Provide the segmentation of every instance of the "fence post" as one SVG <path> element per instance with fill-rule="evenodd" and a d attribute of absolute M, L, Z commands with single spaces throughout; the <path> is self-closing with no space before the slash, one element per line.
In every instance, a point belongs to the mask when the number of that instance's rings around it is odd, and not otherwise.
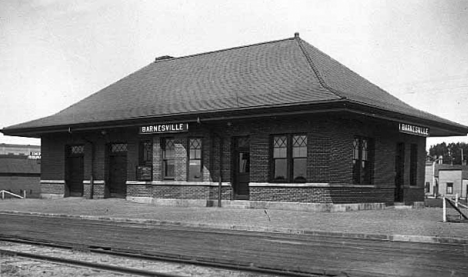
<path fill-rule="evenodd" d="M 458 193 L 456 193 L 455 198 L 455 206 L 458 207 L 459 196 Z"/>
<path fill-rule="evenodd" d="M 443 222 L 446 222 L 446 201 L 445 196 L 442 198 L 443 202 Z"/>

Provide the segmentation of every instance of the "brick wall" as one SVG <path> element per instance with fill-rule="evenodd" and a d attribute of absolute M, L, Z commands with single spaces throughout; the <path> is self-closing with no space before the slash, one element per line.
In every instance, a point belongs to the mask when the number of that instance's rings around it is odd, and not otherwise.
<path fill-rule="evenodd" d="M 239 134 L 251 136 L 251 182 L 268 182 L 270 171 L 270 142 L 272 134 L 283 134 L 306 133 L 308 138 L 307 182 L 352 183 L 352 169 L 353 139 L 357 135 L 374 138 L 376 142 L 375 163 L 378 167 L 375 171 L 374 177 L 375 183 L 381 186 L 393 186 L 394 166 L 388 166 L 394 164 L 394 142 L 388 138 L 388 132 L 381 132 L 392 126 L 380 126 L 369 127 L 369 122 L 350 118 L 341 118 L 326 116 L 312 118 L 297 118 L 286 120 L 268 120 L 254 121 L 250 123 L 233 123 L 230 130 L 224 132 L 231 136 Z M 223 167 L 230 166 L 230 164 L 223 164 Z"/>
<path fill-rule="evenodd" d="M 187 153 L 188 149 L 187 144 L 188 144 L 187 140 L 189 139 L 187 137 L 184 133 L 183 135 L 179 135 L 175 137 L 175 180 L 178 181 L 187 181 Z"/>
<path fill-rule="evenodd" d="M 85 179 L 83 187 L 84 189 L 83 196 L 87 199 L 100 199 L 105 198 L 105 182 L 101 180 L 96 180 L 94 181 L 94 185 L 92 186 L 90 181 Z"/>
<path fill-rule="evenodd" d="M 97 180 L 105 180 L 107 176 L 105 171 L 106 167 L 105 165 L 106 159 L 106 139 L 102 136 L 97 136 L 94 141 L 95 147 L 95 161 L 94 165 L 95 169 L 94 174 L 95 174 L 94 179 Z"/>
<path fill-rule="evenodd" d="M 323 133 L 327 136 L 330 141 L 330 153 L 329 180 L 330 183 L 352 183 L 352 168 L 353 144 L 354 136 L 359 135 L 368 137 L 372 137 L 373 133 L 368 132 L 367 126 L 356 120 L 352 120 L 345 118 L 341 119 L 342 120 L 331 118 L 325 121 L 326 126 L 322 127 L 326 130 Z M 361 128 L 365 128 L 365 130 L 361 130 Z"/>
<path fill-rule="evenodd" d="M 130 136 L 124 141 L 127 143 L 127 180 L 133 181 L 137 180 L 136 171 L 137 166 L 139 165 L 139 161 L 138 157 L 139 153 L 139 142 L 137 137 L 135 135 L 134 137 Z"/>
<path fill-rule="evenodd" d="M 266 124 L 261 124 L 266 122 L 253 122 L 251 128 L 244 128 L 247 129 L 243 131 L 245 135 L 249 135 L 249 129 L 251 129 L 250 138 L 250 154 L 251 160 L 250 173 L 251 171 L 250 180 L 252 182 L 265 182 L 269 179 L 270 163 L 269 165 L 270 142 L 270 137 L 268 133 L 272 128 L 269 126 L 270 122 Z"/>
<path fill-rule="evenodd" d="M 153 139 L 153 180 L 162 180 L 162 151 L 160 146 L 161 140 L 159 136 L 154 136 Z"/>
<path fill-rule="evenodd" d="M 222 186 L 221 189 L 221 199 L 224 200 L 231 200 L 232 198 L 233 191 L 231 186 Z M 217 186 L 211 186 L 209 189 L 209 199 L 212 200 L 217 200 L 219 195 L 219 187 Z"/>
<path fill-rule="evenodd" d="M 331 140 L 326 134 L 314 133 L 314 132 L 308 135 L 308 157 L 307 170 L 308 180 L 312 182 L 328 182 L 330 178 Z"/>
<path fill-rule="evenodd" d="M 211 147 L 213 148 L 210 163 L 205 165 L 206 169 L 211 173 L 211 180 L 215 182 L 219 182 L 219 171 L 221 167 L 222 181 L 225 182 L 230 182 L 231 178 L 231 137 L 225 133 L 220 132 L 210 134 L 212 139 L 211 140 Z M 222 145 L 222 151 L 220 151 L 220 142 Z M 219 159 L 222 158 L 222 161 Z"/>
<path fill-rule="evenodd" d="M 41 182 L 41 195 L 46 194 L 46 195 L 51 194 L 61 196 L 63 197 L 65 194 L 65 188 L 64 183 L 60 182 L 54 183 L 45 183 Z"/>
<path fill-rule="evenodd" d="M 305 188 L 251 187 L 250 200 L 283 201 L 311 201 L 339 203 L 354 203 L 360 199 L 364 201 L 391 202 L 394 185 L 396 142 L 404 142 L 406 146 L 405 201 L 420 201 L 423 196 L 425 156 L 425 138 L 407 135 L 399 133 L 397 124 L 347 114 L 342 116 L 338 115 L 315 115 L 306 117 L 284 118 L 264 118 L 257 120 L 248 120 L 205 124 L 191 124 L 189 133 L 174 134 L 176 152 L 175 181 L 183 184 L 179 186 L 173 184 L 152 186 L 127 185 L 127 196 L 192 199 L 217 199 L 217 187 L 200 185 L 196 186 L 187 185 L 187 162 L 188 138 L 200 136 L 203 140 L 203 182 L 219 182 L 219 169 L 222 169 L 222 182 L 232 182 L 231 157 L 233 136 L 250 136 L 251 146 L 250 183 L 268 183 L 270 178 L 270 144 L 272 134 L 281 134 L 306 133 L 308 138 L 307 183 L 324 183 L 342 185 L 352 185 L 352 168 L 353 140 L 356 135 L 373 138 L 375 143 L 373 185 L 377 188 L 360 188 L 338 189 L 334 187 L 328 188 Z M 153 181 L 162 181 L 162 162 L 160 142 L 162 135 L 151 135 L 139 136 L 137 128 L 112 129 L 106 133 L 96 132 L 48 135 L 42 138 L 42 180 L 65 180 L 65 147 L 71 144 L 85 144 L 85 180 L 91 177 L 91 141 L 94 145 L 94 179 L 104 181 L 100 187 L 95 185 L 94 196 L 107 197 L 105 182 L 108 176 L 106 164 L 107 144 L 118 142 L 127 142 L 127 180 L 136 182 L 136 168 L 138 161 L 140 139 L 153 139 Z M 418 181 L 417 186 L 409 188 L 409 172 L 410 146 L 413 142 L 418 145 Z M 223 187 L 223 199 L 229 199 L 232 194 L 232 187 Z M 90 197 L 90 188 L 85 186 L 84 197 Z M 222 142 L 222 149 L 218 148 Z"/>
<path fill-rule="evenodd" d="M 393 188 L 395 184 L 395 167 L 396 143 L 396 138 L 395 134 L 385 132 L 375 138 L 375 149 L 374 176 L 374 183 L 382 187 L 389 187 Z"/>
<path fill-rule="evenodd" d="M 202 164 L 203 168 L 202 169 L 202 181 L 210 182 L 213 181 L 211 174 L 211 170 L 213 161 L 213 152 L 212 154 L 213 147 L 213 143 L 212 138 L 213 140 L 213 134 L 208 132 L 203 136 L 199 136 L 203 138 L 202 144 L 203 142 L 202 149 L 202 157 L 203 155 Z"/>
<path fill-rule="evenodd" d="M 92 187 L 90 183 L 84 183 L 83 186 L 83 197 L 87 199 L 91 199 Z"/>
<path fill-rule="evenodd" d="M 54 135 L 52 136 L 45 136 L 41 138 L 41 180 L 65 180 L 65 149 L 66 137 L 63 135 Z"/>
<path fill-rule="evenodd" d="M 218 199 L 218 193 L 219 189 L 217 185 L 208 184 L 204 185 L 196 184 L 198 185 L 176 184 L 168 183 L 167 185 L 161 184 L 155 185 L 150 182 L 146 184 L 127 184 L 127 195 L 134 197 L 150 197 L 162 199 L 191 199 L 214 200 Z M 222 188 L 222 200 L 231 200 L 232 187 L 223 185 Z"/>
<path fill-rule="evenodd" d="M 153 193 L 153 186 L 150 184 L 130 184 L 132 185 L 127 185 L 127 194 L 128 196 L 139 197 L 152 197 Z"/>
<path fill-rule="evenodd" d="M 153 187 L 153 192 L 152 197 L 156 198 L 165 199 L 209 199 L 209 186 L 198 186 L 200 185 L 193 186 L 181 185 L 183 186 L 171 185 L 159 185 Z"/>
<path fill-rule="evenodd" d="M 255 201 L 266 201 L 289 202 L 318 203 L 331 203 L 335 204 L 352 203 L 393 203 L 393 189 L 385 188 L 346 187 L 250 187 L 250 200 Z"/>
<path fill-rule="evenodd" d="M 96 199 L 101 199 L 105 198 L 105 184 L 103 183 L 101 184 L 95 184 L 94 187 L 94 193 L 93 198 Z"/>

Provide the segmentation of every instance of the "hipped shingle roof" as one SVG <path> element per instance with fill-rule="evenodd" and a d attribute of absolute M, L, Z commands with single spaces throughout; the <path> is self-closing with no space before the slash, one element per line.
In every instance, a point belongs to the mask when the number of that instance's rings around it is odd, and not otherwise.
<path fill-rule="evenodd" d="M 124 78 L 54 115 L 36 120 L 8 127 L 2 130 L 5 134 L 18 134 L 27 130 L 38 133 L 43 129 L 58 127 L 92 124 L 97 127 L 101 123 L 182 115 L 187 114 L 213 114 L 229 111 L 310 104 L 319 103 L 347 102 L 397 114 L 404 117 L 421 119 L 429 128 L 431 124 L 441 125 L 448 130 L 446 134 L 467 134 L 468 127 L 441 118 L 413 108 L 360 76 L 311 45 L 296 36 L 292 38 L 194 55 L 157 61 Z"/>

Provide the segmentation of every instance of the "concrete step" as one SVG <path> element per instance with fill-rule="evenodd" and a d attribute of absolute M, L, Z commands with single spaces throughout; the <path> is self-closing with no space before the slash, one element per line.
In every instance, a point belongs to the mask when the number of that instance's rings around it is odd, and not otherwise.
<path fill-rule="evenodd" d="M 230 201 L 222 201 L 222 203 L 223 207 L 232 208 L 246 209 L 250 208 L 251 202 L 247 200 L 232 200 Z"/>
<path fill-rule="evenodd" d="M 401 202 L 395 202 L 393 207 L 395 208 L 393 209 L 413 209 L 413 205 L 406 205 L 405 203 Z"/>

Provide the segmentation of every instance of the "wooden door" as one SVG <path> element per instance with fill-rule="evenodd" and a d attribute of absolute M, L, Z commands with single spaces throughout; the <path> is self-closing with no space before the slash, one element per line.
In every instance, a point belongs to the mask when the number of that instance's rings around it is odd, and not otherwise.
<path fill-rule="evenodd" d="M 115 198 L 125 198 L 126 196 L 127 167 L 127 143 L 116 143 L 110 145 L 109 154 L 109 174 L 108 185 L 110 197 Z"/>
<path fill-rule="evenodd" d="M 405 144 L 403 143 L 397 143 L 396 147 L 395 166 L 395 192 L 394 201 L 397 202 L 403 202 L 404 183 L 405 161 Z"/>
<path fill-rule="evenodd" d="M 234 198 L 240 200 L 248 200 L 249 198 L 250 167 L 250 141 L 249 137 L 235 137 L 234 140 L 234 147 L 233 156 L 234 164 L 233 168 L 234 172 Z"/>
<path fill-rule="evenodd" d="M 67 153 L 68 153 L 66 162 L 67 166 L 66 170 L 67 172 L 66 184 L 69 192 L 68 196 L 79 197 L 83 196 L 83 191 L 84 169 L 84 145 L 73 145 L 68 147 Z"/>

